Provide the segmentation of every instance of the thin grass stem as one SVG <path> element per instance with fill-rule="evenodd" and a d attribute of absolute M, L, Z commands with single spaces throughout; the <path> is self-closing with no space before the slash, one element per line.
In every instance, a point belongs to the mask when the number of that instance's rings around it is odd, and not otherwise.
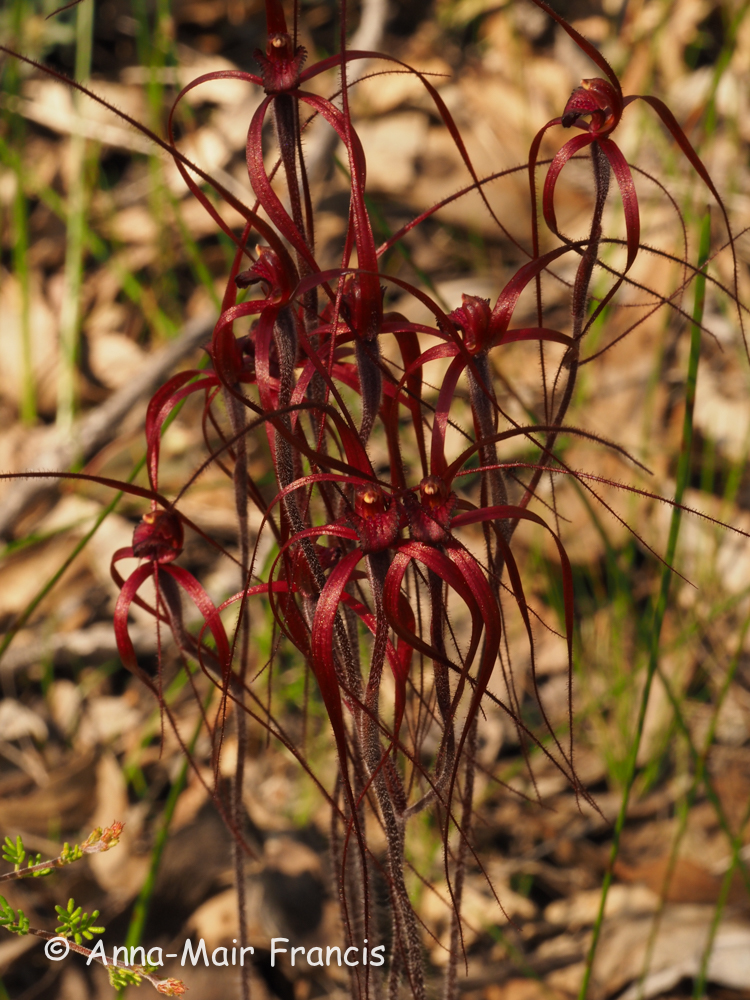
<path fill-rule="evenodd" d="M 136 900 L 125 940 L 125 946 L 130 949 L 140 945 L 148 916 L 163 852 L 169 836 L 170 827 L 178 800 L 186 785 L 189 763 L 189 759 L 185 758 L 178 774 L 169 791 L 162 814 L 161 821 L 151 854 L 149 869 L 139 894 Z M 193 753 L 203 726 L 203 717 L 201 716 L 188 745 L 189 753 Z M 208 711 L 215 689 L 212 685 L 204 704 L 204 711 Z M 117 993 L 121 998 L 125 997 L 128 989 L 122 989 Z"/>
<path fill-rule="evenodd" d="M 0 642 L 0 661 L 17 634 L 26 624 L 36 609 L 56 585 L 66 571 L 80 554 L 108 516 L 112 513 L 124 495 L 123 491 L 118 493 L 99 515 L 91 529 L 80 539 L 70 554 L 61 565 L 42 586 L 21 613 Z M 132 482 L 145 465 L 146 459 L 145 454 L 136 465 L 128 478 L 127 482 Z"/>
<path fill-rule="evenodd" d="M 60 316 L 60 346 L 56 420 L 58 428 L 68 434 L 72 428 L 76 402 L 76 375 L 78 358 L 81 315 L 80 303 L 84 261 L 86 198 L 86 152 L 87 142 L 83 135 L 76 133 L 70 137 L 70 171 L 63 298 Z M 76 13 L 76 42 L 75 75 L 77 80 L 85 85 L 90 77 L 93 33 L 93 4 L 80 3 Z M 83 113 L 81 93 L 73 92 L 74 107 L 79 114 Z"/>
<path fill-rule="evenodd" d="M 579 1000 L 585 1000 L 588 993 L 594 962 L 603 924 L 606 903 L 628 810 L 629 801 L 637 773 L 637 762 L 653 680 L 659 664 L 661 630 L 666 612 L 672 575 L 671 567 L 675 557 L 682 513 L 678 506 L 672 509 L 669 534 L 659 592 L 654 610 L 649 657 L 645 683 L 639 707 L 634 739 L 628 758 L 625 783 L 620 807 L 614 829 L 609 861 L 603 883 L 600 903 L 586 960 L 584 975 L 579 993 Z M 704 313 L 706 280 L 705 273 L 699 272 L 696 278 L 695 292 L 686 385 L 681 449 L 678 464 L 674 500 L 680 505 L 689 481 L 694 409 L 701 342 L 701 325 Z M 710 213 L 706 213 L 701 227 L 698 268 L 704 267 L 710 254 Z"/>

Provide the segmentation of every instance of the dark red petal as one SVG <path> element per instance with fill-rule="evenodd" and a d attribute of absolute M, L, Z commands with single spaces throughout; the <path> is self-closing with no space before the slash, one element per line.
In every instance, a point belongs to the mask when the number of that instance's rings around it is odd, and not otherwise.
<path fill-rule="evenodd" d="M 357 563 L 362 557 L 361 552 L 348 553 L 332 571 L 318 600 L 313 623 L 311 641 L 311 665 L 314 672 L 336 741 L 342 775 L 347 783 L 346 729 L 343 716 L 342 705 L 332 650 L 332 637 L 333 625 L 338 609 L 341 591 Z"/>
<path fill-rule="evenodd" d="M 474 189 L 477 190 L 492 218 L 503 232 L 515 245 L 520 246 L 499 219 L 489 203 L 458 128 L 445 102 L 428 78 L 408 64 L 394 57 L 381 52 L 362 50 L 349 50 L 343 53 L 320 61 L 303 73 L 299 79 L 303 82 L 328 69 L 352 61 L 360 59 L 389 61 L 399 65 L 403 70 L 416 76 L 426 89 L 451 137 L 455 146 L 474 182 Z"/>
<path fill-rule="evenodd" d="M 312 665 L 327 707 L 329 698 L 340 698 L 334 662 L 333 641 L 333 626 L 341 601 L 341 595 L 352 573 L 363 557 L 363 552 L 355 550 L 343 556 L 339 563 L 331 570 L 325 585 L 318 598 L 312 627 L 311 644 Z"/>
<path fill-rule="evenodd" d="M 199 582 L 184 568 L 170 564 L 159 568 L 161 571 L 170 574 L 190 597 L 200 612 L 209 629 L 213 634 L 223 674 L 227 674 L 231 669 L 231 656 L 230 647 L 221 618 L 212 600 Z"/>
<path fill-rule="evenodd" d="M 465 738 L 487 687 L 498 655 L 501 635 L 501 621 L 499 608 L 494 594 L 488 583 L 484 573 L 474 558 L 462 547 L 454 543 L 446 548 L 446 554 L 456 566 L 472 593 L 478 606 L 484 625 L 485 639 L 471 702 L 457 754 L 458 759 Z M 463 671 L 455 692 L 452 705 L 452 713 L 454 715 L 462 695 L 470 661 L 467 660 L 467 665 Z"/>
<path fill-rule="evenodd" d="M 623 106 L 622 99 L 622 90 L 618 77 L 608 62 L 595 46 L 590 42 L 563 17 L 553 9 L 543 0 L 532 0 L 536 5 L 543 10 L 560 25 L 586 55 L 601 69 L 608 78 L 615 92 L 619 107 L 613 110 L 620 116 Z"/>
<path fill-rule="evenodd" d="M 738 264 L 735 240 L 725 204 L 714 184 L 707 169 L 672 113 L 665 103 L 658 98 L 645 95 L 633 95 L 625 99 L 625 105 L 639 99 L 647 103 L 657 112 L 663 123 L 680 147 L 682 151 L 714 197 L 721 211 L 730 241 L 734 273 L 735 287 L 737 287 L 738 273 Z M 738 303 L 737 310 L 738 320 L 745 344 L 746 354 L 748 351 L 742 306 Z"/>
<path fill-rule="evenodd" d="M 113 619 L 114 630 L 117 648 L 123 664 L 127 669 L 141 680 L 156 694 L 156 689 L 151 678 L 139 666 L 133 645 L 128 632 L 128 612 L 139 588 L 154 572 L 154 566 L 150 562 L 138 567 L 124 583 L 116 603 Z"/>
<path fill-rule="evenodd" d="M 544 183 L 542 204 L 544 218 L 552 232 L 559 236 L 554 207 L 554 191 L 560 172 L 569 159 L 582 149 L 591 144 L 596 138 L 590 134 L 586 133 L 572 138 L 559 150 L 549 167 Z"/>
<path fill-rule="evenodd" d="M 574 614 L 573 581 L 570 562 L 561 540 L 539 515 L 514 505 L 502 505 L 462 513 L 452 518 L 452 527 L 498 519 L 523 519 L 541 525 L 552 535 L 559 553 L 562 567 L 565 621 L 569 657 L 572 662 L 572 649 Z"/>
<path fill-rule="evenodd" d="M 551 126 L 562 123 L 560 118 L 555 118 L 542 127 L 537 133 L 532 141 L 529 154 L 528 169 L 529 186 L 531 205 L 532 249 L 532 257 L 537 259 L 539 252 L 537 195 L 536 172 L 537 160 L 542 139 Z M 539 323 L 542 323 L 541 308 L 541 299 L 540 294 L 538 298 Z"/>
<path fill-rule="evenodd" d="M 570 346 L 573 342 L 571 337 L 558 331 L 542 327 L 527 327 L 507 330 L 494 341 L 492 346 L 498 346 L 514 342 L 527 341 L 541 341 L 552 342 Z"/>
<path fill-rule="evenodd" d="M 422 374 L 420 370 L 415 370 L 403 378 L 409 391 L 405 401 L 412 415 L 413 423 L 423 474 L 427 474 L 427 461 L 421 405 L 422 383 Z M 416 330 L 406 326 L 393 331 L 401 354 L 404 370 L 410 372 L 411 367 L 417 360 L 421 352 Z M 394 445 L 391 465 L 395 485 L 404 487 L 403 472 L 399 458 L 398 447 Z M 398 442 L 398 426 L 386 424 L 386 429 L 390 439 L 391 432 Z M 397 407 L 394 414 L 395 424 L 399 423 Z M 388 328 L 388 324 L 384 324 L 384 330 Z"/>
<path fill-rule="evenodd" d="M 287 27 L 283 7 L 281 0 L 265 0 L 266 23 L 268 35 L 287 33 Z"/>
<path fill-rule="evenodd" d="M 529 282 L 538 275 L 552 262 L 571 250 L 571 246 L 563 246 L 549 252 L 535 259 L 520 267 L 501 292 L 493 311 L 492 328 L 493 338 L 502 338 L 509 326 L 512 316 L 521 294 Z"/>
<path fill-rule="evenodd" d="M 444 377 L 441 387 L 433 420 L 433 424 L 430 463 L 430 470 L 433 475 L 440 477 L 444 476 L 447 465 L 445 458 L 445 441 L 448 425 L 449 411 L 455 395 L 455 391 L 458 380 L 466 365 L 465 357 L 461 355 L 452 360 Z M 446 345 L 440 345 L 433 351 L 438 351 Z"/>
<path fill-rule="evenodd" d="M 625 271 L 632 265 L 638 252 L 640 241 L 640 221 L 638 199 L 631 171 L 624 156 L 615 143 L 608 139 L 599 139 L 599 145 L 609 162 L 618 184 L 622 198 L 626 223 L 627 245 L 628 254 Z"/>
<path fill-rule="evenodd" d="M 161 387 L 150 400 L 145 423 L 145 431 L 147 444 L 149 480 L 154 489 L 158 488 L 158 469 L 162 426 L 177 404 L 192 393 L 211 388 L 218 384 L 216 376 L 212 374 L 202 377 L 203 373 L 198 370 L 189 370 L 177 374 Z"/>
<path fill-rule="evenodd" d="M 413 647 L 399 638 L 397 648 L 388 639 L 386 647 L 386 653 L 395 683 L 395 698 L 393 740 L 397 743 L 405 709 L 406 685 L 413 656 Z M 374 636 L 377 630 L 377 619 L 366 607 L 345 592 L 341 596 L 341 600 L 356 613 Z M 401 594 L 401 603 L 399 613 L 401 620 L 407 622 L 407 628 L 414 629 L 415 620 L 412 610 L 405 597 Z"/>
<path fill-rule="evenodd" d="M 411 560 L 416 559 L 432 570 L 452 588 L 465 603 L 472 617 L 472 632 L 469 647 L 465 658 L 466 670 L 471 665 L 478 646 L 482 628 L 481 614 L 471 589 L 461 574 L 446 556 L 435 548 L 420 542 L 401 542 L 387 573 L 384 588 L 384 607 L 391 627 L 396 634 L 415 649 L 436 660 L 451 665 L 440 653 L 425 642 L 401 616 L 401 582 Z"/>
<path fill-rule="evenodd" d="M 262 133 L 266 113 L 273 100 L 273 96 L 267 96 L 254 113 L 248 133 L 246 148 L 246 159 L 249 177 L 254 192 L 264 210 L 277 228 L 306 262 L 315 273 L 319 270 L 316 262 L 307 245 L 304 235 L 297 228 L 272 186 L 264 165 Z M 278 237 L 273 241 L 267 240 L 278 254 Z M 292 260 L 285 254 L 290 264 Z M 284 255 L 279 254 L 282 260 Z"/>

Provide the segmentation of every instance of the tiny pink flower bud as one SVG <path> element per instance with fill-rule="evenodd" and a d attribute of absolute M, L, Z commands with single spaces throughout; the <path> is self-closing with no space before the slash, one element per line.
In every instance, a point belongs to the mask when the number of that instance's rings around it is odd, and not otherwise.
<path fill-rule="evenodd" d="M 86 840 L 81 846 L 83 853 L 91 854 L 96 853 L 102 853 L 117 845 L 123 829 L 124 825 L 123 821 L 114 821 L 112 825 L 103 829 L 100 827 L 95 828 Z"/>
<path fill-rule="evenodd" d="M 167 996 L 181 996 L 188 990 L 182 981 L 173 978 L 169 978 L 156 984 L 156 991 Z"/>

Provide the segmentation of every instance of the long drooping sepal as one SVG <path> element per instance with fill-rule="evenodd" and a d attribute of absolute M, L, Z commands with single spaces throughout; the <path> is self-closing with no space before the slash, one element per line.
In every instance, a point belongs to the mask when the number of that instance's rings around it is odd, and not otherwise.
<path fill-rule="evenodd" d="M 393 631 L 412 647 L 432 659 L 442 660 L 449 669 L 455 665 L 438 650 L 426 642 L 401 619 L 400 608 L 401 587 L 405 573 L 412 560 L 420 562 L 442 579 L 455 591 L 469 610 L 472 620 L 472 630 L 469 646 L 464 658 L 463 674 L 467 672 L 471 665 L 480 641 L 483 624 L 480 609 L 470 586 L 454 564 L 439 550 L 423 542 L 410 541 L 399 544 L 388 571 L 384 587 L 384 608 Z"/>
<path fill-rule="evenodd" d="M 231 668 L 231 658 L 230 645 L 222 622 L 215 605 L 201 584 L 184 568 L 174 565 L 160 566 L 160 571 L 172 576 L 194 603 L 212 634 L 214 638 L 223 673 L 227 673 Z"/>
<path fill-rule="evenodd" d="M 158 696 L 158 690 L 152 678 L 140 667 L 128 629 L 128 613 L 131 605 L 136 598 L 138 590 L 149 577 L 153 577 L 155 572 L 155 563 L 145 563 L 137 568 L 124 583 L 116 602 L 113 620 L 116 643 L 120 657 L 124 666 L 144 683 L 152 692 Z"/>

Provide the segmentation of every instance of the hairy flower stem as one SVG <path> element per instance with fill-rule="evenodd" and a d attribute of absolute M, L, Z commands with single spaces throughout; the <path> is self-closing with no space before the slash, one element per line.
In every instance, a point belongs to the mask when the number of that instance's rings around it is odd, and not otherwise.
<path fill-rule="evenodd" d="M 289 306 L 280 309 L 274 328 L 274 340 L 277 350 L 279 369 L 279 407 L 283 409 L 290 404 L 294 381 L 294 370 L 297 353 L 297 335 L 295 315 Z M 340 680 L 351 692 L 355 700 L 360 699 L 362 683 L 357 653 L 357 646 L 348 633 L 344 619 L 338 611 L 334 621 L 334 637 L 337 654 L 335 661 Z M 289 486 L 297 477 L 294 464 L 295 454 L 291 443 L 279 433 L 276 437 L 276 470 L 279 483 L 282 488 Z M 325 586 L 326 578 L 312 542 L 308 539 L 301 539 L 300 546 L 318 592 Z M 295 491 L 285 497 L 283 503 L 293 534 L 300 534 L 306 528 Z M 307 600 L 307 613 L 311 623 L 314 616 L 315 598 Z M 287 412 L 279 418 L 288 431 L 292 430 L 291 417 Z"/>
<path fill-rule="evenodd" d="M 294 383 L 294 369 L 297 351 L 297 334 L 295 317 L 291 308 L 287 306 L 280 310 L 274 328 L 274 341 L 277 351 L 279 370 L 279 409 L 289 405 Z M 295 480 L 294 450 L 292 445 L 282 434 L 276 434 L 276 471 L 279 484 L 283 490 Z M 316 586 L 321 591 L 325 583 L 325 576 L 310 539 L 302 539 L 301 547 Z M 283 505 L 294 535 L 304 531 L 305 525 L 299 506 L 296 493 L 290 493 L 284 498 Z M 278 418 L 287 430 L 292 432 L 291 416 L 286 412 Z"/>
<path fill-rule="evenodd" d="M 362 404 L 362 417 L 359 433 L 360 438 L 363 444 L 367 443 L 382 401 L 382 374 L 380 366 L 380 349 L 378 339 L 363 341 L 358 338 L 354 341 Z"/>
<path fill-rule="evenodd" d="M 331 816 L 330 853 L 332 870 L 339 874 L 339 904 L 345 931 L 351 942 L 362 942 L 369 934 L 368 922 L 365 917 L 362 899 L 364 882 L 363 868 L 367 869 L 367 887 L 372 883 L 368 866 L 363 864 L 362 852 L 355 851 L 347 864 L 345 858 L 345 840 L 341 837 L 340 824 L 346 825 L 346 820 L 342 819 L 341 804 L 347 800 L 343 793 L 343 780 L 339 772 L 332 797 L 334 805 Z M 369 996 L 369 980 L 362 981 L 360 974 L 360 967 L 349 967 L 350 995 L 353 1000 L 366 1000 Z M 360 829 L 364 829 L 363 803 L 358 811 L 361 824 Z"/>
<path fill-rule="evenodd" d="M 388 988 L 388 1000 L 398 1000 L 401 975 L 400 965 L 403 963 L 409 984 L 410 994 L 415 1000 L 426 1000 L 422 953 L 422 945 L 416 917 L 409 897 L 404 878 L 405 826 L 397 820 L 389 798 L 386 794 L 379 797 L 388 847 L 388 871 L 391 896 L 393 936 Z M 375 784 L 385 779 L 378 776 Z M 384 811 L 382 803 L 389 803 Z"/>
<path fill-rule="evenodd" d="M 449 961 L 445 976 L 444 1000 L 458 1000 L 458 985 L 457 972 L 459 948 L 462 941 L 461 928 L 461 911 L 462 897 L 465 879 L 467 853 L 472 821 L 477 731 L 478 717 L 475 716 L 468 734 L 465 746 L 464 790 L 461 800 L 461 816 L 456 861 L 455 879 L 453 889 L 453 907 L 451 918 Z"/>
<path fill-rule="evenodd" d="M 278 141 L 287 184 L 293 221 L 299 233 L 303 235 L 305 242 L 311 253 L 314 252 L 314 238 L 313 219 L 302 154 L 298 103 L 289 94 L 279 94 L 274 99 L 274 114 Z M 318 326 L 317 307 L 317 291 L 314 287 L 303 296 L 305 326 L 308 332 Z M 306 260 L 298 252 L 297 263 L 300 274 L 304 277 L 310 273 L 310 268 Z M 300 168 L 303 174 L 305 197 L 305 211 L 304 216 L 297 166 L 298 155 Z"/>
<path fill-rule="evenodd" d="M 273 100 L 275 121 L 280 152 L 286 178 L 286 185 L 289 196 L 293 222 L 298 231 L 309 245 L 309 235 L 306 230 L 302 207 L 297 169 L 297 138 L 299 130 L 296 102 L 289 94 L 278 94 Z"/>
<path fill-rule="evenodd" d="M 372 775 L 377 770 L 382 754 L 378 723 L 379 715 L 379 693 L 386 653 L 389 627 L 385 613 L 383 595 L 385 578 L 390 564 L 390 557 L 387 551 L 371 552 L 366 559 L 366 564 L 373 601 L 376 625 L 368 679 L 365 694 L 365 710 L 361 715 L 360 740 L 366 751 L 368 768 Z M 381 781 L 383 772 L 381 767 L 377 781 Z"/>
<path fill-rule="evenodd" d="M 278 401 L 280 410 L 287 407 L 290 403 L 294 382 L 294 370 L 297 352 L 297 335 L 296 322 L 292 308 L 287 306 L 280 309 L 274 328 L 274 341 L 277 351 L 279 370 L 279 392 Z M 279 483 L 283 490 L 295 480 L 294 451 L 292 444 L 279 433 L 276 437 L 276 470 Z M 301 546 L 316 585 L 320 591 L 325 584 L 325 577 L 311 542 L 303 538 Z M 304 531 L 305 525 L 300 511 L 296 493 L 290 493 L 284 499 L 283 503 L 294 534 Z M 292 430 L 291 418 L 288 412 L 278 418 L 288 432 Z"/>
<path fill-rule="evenodd" d="M 376 736 L 367 743 L 368 763 L 380 809 L 387 846 L 387 867 L 391 905 L 392 936 L 388 988 L 388 1000 L 398 1000 L 403 972 L 408 979 L 411 996 L 417 1000 L 426 1000 L 421 938 L 415 913 L 409 897 L 404 877 L 405 857 L 405 823 L 403 819 L 406 809 L 406 798 L 401 779 L 389 758 L 383 759 L 383 751 L 379 740 Z"/>
<path fill-rule="evenodd" d="M 436 778 L 440 789 L 452 771 L 455 755 L 455 737 L 451 712 L 451 699 L 445 640 L 445 618 L 444 581 L 432 570 L 428 570 L 428 576 L 431 612 L 430 635 L 431 646 L 441 655 L 443 661 L 433 660 L 434 681 L 438 706 L 443 723 L 444 734 L 436 765 Z"/>
<path fill-rule="evenodd" d="M 497 431 L 497 417 L 493 384 L 487 352 L 483 351 L 474 356 L 475 373 L 470 366 L 467 370 L 471 404 L 478 439 L 489 442 L 480 446 L 479 452 L 480 464 L 484 466 L 498 465 L 497 447 L 495 441 L 488 441 Z M 492 505 L 506 505 L 508 501 L 507 489 L 502 470 L 492 469 L 483 474 L 483 484 L 488 481 L 490 490 L 490 498 Z M 503 555 L 496 541 L 493 543 L 489 532 L 485 529 L 488 562 L 492 566 L 496 587 L 499 589 L 504 563 Z M 512 532 L 511 523 L 506 520 L 501 520 L 499 527 L 505 539 L 509 540 Z"/>
<path fill-rule="evenodd" d="M 573 343 L 567 352 L 555 381 L 559 378 L 563 367 L 567 368 L 567 377 L 564 389 L 553 420 L 553 425 L 558 428 L 563 422 L 573 395 L 579 366 L 580 343 L 586 330 L 588 296 L 591 279 L 597 259 L 602 233 L 602 218 L 610 183 L 610 164 L 597 142 L 593 142 L 590 146 L 596 195 L 588 244 L 582 253 L 573 288 L 571 311 Z M 554 430 L 547 435 L 539 463 L 519 505 L 524 507 L 528 505 L 544 472 L 544 467 L 549 464 L 552 450 L 559 434 L 559 430 Z M 517 525 L 516 521 L 511 524 L 511 534 Z"/>
<path fill-rule="evenodd" d="M 389 760 L 384 760 L 378 725 L 378 695 L 386 651 L 388 629 L 383 600 L 383 587 L 390 560 L 388 553 L 384 551 L 369 554 L 367 564 L 377 623 L 365 700 L 364 727 L 363 738 L 368 768 L 371 775 L 382 818 L 387 844 L 388 871 L 391 900 L 392 928 L 392 953 L 390 965 L 388 996 L 394 998 L 398 996 L 401 973 L 401 963 L 396 956 L 401 955 L 413 994 L 417 998 L 424 997 L 424 974 L 419 933 L 416 920 L 403 877 L 404 859 L 405 825 L 400 819 L 405 814 L 406 798 L 400 776 Z"/>
<path fill-rule="evenodd" d="M 481 441 L 492 437 L 497 431 L 497 420 L 492 376 L 487 351 L 482 351 L 473 357 L 476 374 L 471 367 L 467 368 L 472 412 L 475 420 L 477 435 Z M 502 470 L 494 469 L 484 474 L 488 479 L 490 486 L 492 505 L 505 505 L 508 501 L 507 489 Z M 481 465 L 496 465 L 498 462 L 496 442 L 490 442 L 480 447 L 479 453 Z"/>
<path fill-rule="evenodd" d="M 440 576 L 432 570 L 428 570 L 428 579 L 431 611 L 430 638 L 431 644 L 440 657 L 433 660 L 433 674 L 437 701 L 443 727 L 443 734 L 435 766 L 435 780 L 431 787 L 421 799 L 406 808 L 401 818 L 404 826 L 410 817 L 421 811 L 439 797 L 450 781 L 454 768 L 456 751 L 454 725 L 451 710 L 451 700 L 447 653 L 445 643 L 446 611 L 445 607 L 444 582 Z"/>
<path fill-rule="evenodd" d="M 239 682 L 235 696 L 238 700 L 235 713 L 237 736 L 237 759 L 231 789 L 230 813 L 237 835 L 232 840 L 233 862 L 237 892 L 239 937 L 242 947 L 247 947 L 247 922 L 245 892 L 244 850 L 239 835 L 244 826 L 243 806 L 244 764 L 247 751 L 247 722 L 243 704 L 245 684 L 249 657 L 250 625 L 249 606 L 246 600 L 242 606 L 241 619 L 239 625 L 241 630 Z M 250 549 L 248 523 L 248 470 L 246 437 L 241 432 L 244 425 L 244 416 L 241 404 L 234 394 L 226 390 L 224 394 L 233 434 L 236 436 L 234 478 L 235 501 L 240 541 L 240 557 L 243 586 L 249 575 Z M 242 966 L 240 978 L 242 1000 L 250 1000 L 250 968 Z"/>
<path fill-rule="evenodd" d="M 237 735 L 237 760 L 232 785 L 231 814 L 238 835 L 243 830 L 244 822 L 242 795 L 244 780 L 244 763 L 247 750 L 247 719 L 241 703 L 235 712 Z M 242 947 L 247 947 L 248 933 L 246 906 L 244 852 L 243 846 L 237 835 L 232 840 L 233 863 L 237 895 L 239 939 Z M 251 995 L 249 966 L 241 966 L 240 983 L 242 1000 L 250 1000 Z M 246 629 L 243 634 L 243 650 L 245 646 L 245 635 L 249 634 Z M 243 664 L 247 658 L 243 656 Z"/>

